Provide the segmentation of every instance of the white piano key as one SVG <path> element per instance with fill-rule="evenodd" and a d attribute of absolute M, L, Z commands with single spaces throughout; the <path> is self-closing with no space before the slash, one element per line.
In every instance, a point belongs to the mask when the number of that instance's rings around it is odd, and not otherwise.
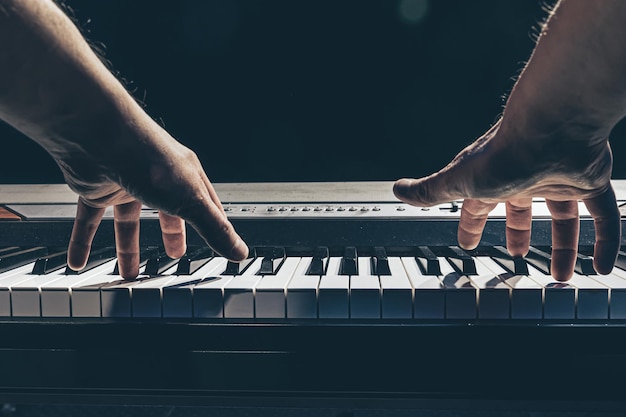
<path fill-rule="evenodd" d="M 330 257 L 327 269 L 327 274 L 320 278 L 318 290 L 318 310 L 319 318 L 333 318 L 331 319 L 349 318 L 349 276 L 345 276 L 339 275 L 339 270 L 341 259 L 340 257 Z"/>
<path fill-rule="evenodd" d="M 256 284 L 261 278 L 257 273 L 261 267 L 262 258 L 258 258 L 245 270 L 243 274 L 234 276 L 223 288 L 224 300 L 224 318 L 254 318 L 254 288 Z"/>
<path fill-rule="evenodd" d="M 371 275 L 371 262 L 369 257 L 359 257 L 357 261 L 358 263 L 358 275 L 353 275 L 349 277 L 350 293 L 350 317 L 355 319 L 364 318 L 381 318 L 380 307 L 380 297 L 381 292 L 380 287 L 380 282 L 378 276 Z"/>
<path fill-rule="evenodd" d="M 598 275 L 589 277 L 610 288 L 610 294 L 609 317 L 611 319 L 626 319 L 626 280 L 614 273 L 617 268 L 614 268 L 614 271 L 608 275 Z"/>
<path fill-rule="evenodd" d="M 138 281 L 128 287 L 131 292 L 131 313 L 133 317 L 142 318 L 158 318 L 162 316 L 162 297 L 161 293 L 163 287 L 169 285 L 179 277 L 170 275 L 176 269 L 175 265 L 163 273 L 155 277 Z"/>
<path fill-rule="evenodd" d="M 111 260 L 91 270 L 79 275 L 66 275 L 64 267 L 47 275 L 52 276 L 58 276 L 59 278 L 40 287 L 41 301 L 41 311 L 42 317 L 69 317 L 74 316 L 74 308 L 76 308 L 78 314 L 82 313 L 82 308 L 80 295 L 75 307 L 73 289 L 76 287 L 94 285 L 109 282 L 116 277 L 110 274 L 114 270 L 115 260 Z M 100 317 L 100 302 L 98 297 L 97 302 L 92 306 L 92 311 L 98 314 L 91 317 Z M 85 317 L 77 315 L 76 317 Z"/>
<path fill-rule="evenodd" d="M 401 260 L 414 291 L 414 317 L 417 319 L 445 319 L 445 295 L 444 288 L 439 277 L 434 275 L 423 275 L 421 270 L 418 266 L 414 257 L 402 257 Z"/>
<path fill-rule="evenodd" d="M 608 319 L 609 313 L 609 288 L 588 276 L 578 274 L 574 273 L 569 283 L 577 288 L 577 312 L 576 314 L 578 319 Z"/>
<path fill-rule="evenodd" d="M 397 257 L 389 257 L 388 262 L 391 275 L 379 275 L 381 290 L 381 310 L 382 318 L 397 319 L 408 319 L 412 317 L 413 301 L 413 289 L 406 272 L 401 258 Z"/>
<path fill-rule="evenodd" d="M 226 258 L 216 257 L 210 260 L 194 273 L 190 275 L 180 275 L 179 278 L 184 281 L 173 283 L 163 288 L 162 293 L 162 309 L 163 317 L 168 318 L 191 318 L 194 314 L 194 287 L 206 277 L 212 277 L 217 275 L 224 271 L 227 262 Z M 221 293 L 219 303 L 222 304 Z"/>
<path fill-rule="evenodd" d="M 313 257 L 303 257 L 301 261 L 298 265 L 294 274 L 287 287 L 287 317 L 295 319 L 310 319 L 317 318 L 317 294 L 320 276 L 305 275 L 309 265 Z"/>
<path fill-rule="evenodd" d="M 477 312 L 477 288 L 473 285 L 469 278 L 456 272 L 444 257 L 439 257 L 442 275 L 441 279 L 445 290 L 446 304 L 446 318 L 451 319 L 472 319 L 476 318 Z"/>
<path fill-rule="evenodd" d="M 204 281 L 192 287 L 193 295 L 193 299 L 194 317 L 199 318 L 224 318 L 224 288 L 233 278 L 233 276 L 224 276 L 217 274 L 215 275 L 205 275 Z M 226 265 L 226 261 L 224 258 L 224 268 Z"/>
<path fill-rule="evenodd" d="M 477 274 L 469 277 L 470 281 L 478 288 L 478 317 L 485 319 L 508 319 L 510 316 L 510 288 L 498 275 L 507 272 L 488 257 L 478 256 L 474 258 Z"/>
<path fill-rule="evenodd" d="M 10 285 L 30 278 L 33 275 L 29 275 L 35 263 L 31 263 L 5 272 L 0 274 L 0 317 L 11 317 L 11 300 Z"/>
<path fill-rule="evenodd" d="M 111 318 L 128 318 L 132 316 L 131 296 L 130 287 L 136 284 L 135 282 L 125 281 L 120 277 L 118 276 L 119 279 L 112 281 L 106 285 L 100 286 L 99 290 L 100 294 L 101 311 L 102 317 Z"/>
<path fill-rule="evenodd" d="M 530 264 L 528 265 L 529 273 L 529 277 L 535 281 L 544 288 L 544 319 L 575 319 L 576 311 L 576 288 L 566 282 L 560 282 L 555 280 L 550 276 L 545 274 Z"/>
<path fill-rule="evenodd" d="M 30 275 L 32 277 L 10 286 L 12 312 L 12 316 L 17 317 L 41 317 L 40 286 L 61 278 L 59 276 L 37 275 Z"/>
<path fill-rule="evenodd" d="M 278 271 L 275 275 L 264 275 L 255 287 L 255 314 L 256 318 L 286 318 L 286 292 L 287 286 L 301 261 L 300 257 L 287 257 Z"/>
<path fill-rule="evenodd" d="M 516 275 L 509 273 L 499 274 L 499 278 L 503 280 L 511 289 L 510 298 L 511 319 L 541 319 L 543 315 L 543 287 L 526 275 Z M 497 268 L 503 268 L 491 258 L 481 258 L 482 262 L 488 266 L 493 271 L 497 271 Z"/>

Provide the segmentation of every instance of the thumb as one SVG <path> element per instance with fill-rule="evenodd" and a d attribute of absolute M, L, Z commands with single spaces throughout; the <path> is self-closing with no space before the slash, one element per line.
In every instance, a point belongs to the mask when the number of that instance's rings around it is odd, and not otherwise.
<path fill-rule="evenodd" d="M 405 178 L 397 180 L 394 184 L 393 191 L 396 197 L 402 201 L 415 206 L 430 206 L 468 197 L 461 191 L 460 182 L 455 179 L 449 170 L 442 170 L 427 177 L 416 179 Z"/>

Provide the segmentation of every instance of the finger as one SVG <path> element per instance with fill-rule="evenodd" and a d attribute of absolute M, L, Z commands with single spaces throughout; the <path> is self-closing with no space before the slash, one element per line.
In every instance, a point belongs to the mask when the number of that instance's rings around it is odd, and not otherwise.
<path fill-rule="evenodd" d="M 583 200 L 586 206 L 594 220 L 595 232 L 594 259 L 594 267 L 599 274 L 609 274 L 613 267 L 620 247 L 621 239 L 621 229 L 620 214 L 613 189 L 610 186 L 603 194 L 591 199 Z"/>
<path fill-rule="evenodd" d="M 497 203 L 487 203 L 480 200 L 472 199 L 465 199 L 462 205 L 458 230 L 458 241 L 460 246 L 466 249 L 473 249 L 477 247 L 480 241 L 487 219 L 489 213 L 496 207 Z"/>
<path fill-rule="evenodd" d="M 139 272 L 139 235 L 140 231 L 139 227 L 139 223 L 142 204 L 138 200 L 128 203 L 114 206 L 114 222 L 116 246 L 116 251 L 120 275 L 126 279 L 132 279 L 136 278 Z"/>
<path fill-rule="evenodd" d="M 462 198 L 467 197 L 466 193 L 461 192 L 458 188 L 460 181 L 451 174 L 450 171 L 440 171 L 425 178 L 417 179 L 410 179 L 406 178 L 397 180 L 394 184 L 393 191 L 396 197 L 402 201 L 415 206 L 430 206 L 443 203 Z"/>
<path fill-rule="evenodd" d="M 579 234 L 579 224 L 578 205 L 577 201 L 558 201 L 546 200 L 547 206 L 552 216 L 552 249 L 551 274 L 555 280 L 562 281 L 566 281 L 570 279 L 573 274 L 577 253 Z"/>
<path fill-rule="evenodd" d="M 159 216 L 163 242 L 167 255 L 172 258 L 176 259 L 182 257 L 186 251 L 186 233 L 184 220 L 177 216 L 173 216 L 163 212 L 159 212 Z"/>
<path fill-rule="evenodd" d="M 532 198 L 518 198 L 516 199 L 511 199 L 506 202 L 506 239 L 508 252 L 513 256 L 524 256 L 528 253 L 530 244 L 532 217 Z"/>
<path fill-rule="evenodd" d="M 246 245 L 235 231 L 234 228 L 222 211 L 217 207 L 208 196 L 184 208 L 179 211 L 180 216 L 190 223 L 205 241 L 211 247 L 222 256 L 234 261 L 239 261 L 245 259 L 248 255 L 248 249 Z"/>
<path fill-rule="evenodd" d="M 225 213 L 223 207 L 219 198 L 212 184 L 204 171 L 201 171 L 201 175 L 202 179 L 207 191 L 209 194 L 213 202 L 224 215 L 225 215 Z"/>
<path fill-rule="evenodd" d="M 77 205 L 77 213 L 75 218 L 70 240 L 68 247 L 68 266 L 74 270 L 79 270 L 85 267 L 89 256 L 93 239 L 103 216 L 104 212 L 104 208 L 95 208 L 86 204 L 83 199 L 79 197 Z"/>

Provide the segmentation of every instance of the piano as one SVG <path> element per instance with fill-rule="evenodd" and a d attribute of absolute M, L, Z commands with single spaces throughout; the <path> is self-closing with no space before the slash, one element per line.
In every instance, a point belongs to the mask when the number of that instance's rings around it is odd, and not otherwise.
<path fill-rule="evenodd" d="M 125 282 L 117 276 L 111 211 L 104 215 L 87 268 L 77 274 L 66 269 L 64 254 L 71 230 L 76 197 L 65 185 L 0 185 L 0 400 L 4 403 L 39 403 L 193 405 L 254 407 L 495 408 L 619 410 L 626 406 L 622 382 L 626 367 L 626 251 L 621 253 L 611 275 L 597 275 L 592 267 L 593 222 L 581 204 L 580 254 L 573 279 L 563 284 L 550 278 L 550 216 L 541 200 L 533 202 L 532 250 L 526 258 L 512 259 L 504 248 L 504 207 L 497 207 L 489 218 L 480 246 L 471 252 L 460 249 L 455 241 L 461 201 L 425 208 L 408 206 L 394 199 L 389 181 L 351 183 L 280 183 L 214 184 L 232 222 L 251 248 L 251 258 L 237 265 L 214 254 L 191 228 L 188 232 L 188 253 L 178 261 L 163 255 L 156 211 L 144 206 L 141 221 L 142 270 L 137 280 Z M 613 181 L 620 207 L 626 205 L 626 181 Z"/>

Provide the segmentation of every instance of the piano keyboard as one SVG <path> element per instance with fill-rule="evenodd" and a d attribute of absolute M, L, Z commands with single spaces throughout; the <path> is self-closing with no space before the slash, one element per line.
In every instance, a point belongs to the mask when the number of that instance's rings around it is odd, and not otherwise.
<path fill-rule="evenodd" d="M 65 266 L 65 252 L 45 247 L 0 247 L 0 317 L 87 318 L 157 318 L 211 320 L 237 319 L 272 320 L 566 320 L 626 320 L 626 254 L 620 253 L 617 266 L 610 275 L 596 275 L 589 254 L 581 250 L 573 279 L 565 283 L 555 281 L 549 276 L 550 261 L 549 248 L 533 248 L 526 258 L 510 258 L 503 247 L 482 247 L 469 253 L 455 246 L 431 247 L 422 246 L 400 249 L 379 247 L 311 248 L 255 247 L 250 258 L 239 264 L 214 255 L 208 247 L 191 248 L 181 260 L 169 259 L 160 248 L 149 247 L 142 250 L 140 275 L 136 281 L 125 281 L 118 275 L 114 250 L 110 247 L 94 250 L 85 269 L 77 273 Z"/>

